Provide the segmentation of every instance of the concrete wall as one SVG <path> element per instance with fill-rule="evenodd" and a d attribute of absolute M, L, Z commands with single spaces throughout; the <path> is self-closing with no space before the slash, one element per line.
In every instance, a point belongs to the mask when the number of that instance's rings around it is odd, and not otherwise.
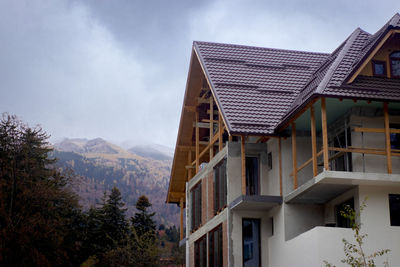
<path fill-rule="evenodd" d="M 302 204 L 284 204 L 285 228 L 285 240 L 289 240 L 311 229 L 316 226 L 324 226 L 324 205 Z"/>
<path fill-rule="evenodd" d="M 290 239 L 287 238 L 289 226 L 293 227 L 296 223 L 302 225 L 315 221 L 315 218 L 321 218 L 321 214 L 319 211 L 316 216 L 310 213 L 305 205 L 283 205 L 270 211 L 267 217 L 273 216 L 275 221 L 274 228 L 274 235 L 268 238 L 268 264 L 262 266 L 324 266 L 323 261 L 325 260 L 338 266 L 346 266 L 339 261 L 344 258 L 342 237 L 353 243 L 355 242 L 352 230 L 347 228 L 316 226 L 309 229 Z M 383 261 L 388 259 L 390 266 L 396 266 L 400 261 L 400 227 L 396 226 L 390 226 L 388 194 L 400 194 L 400 185 L 395 187 L 375 186 L 359 186 L 356 188 L 348 191 L 322 206 L 323 217 L 322 222 L 331 220 L 334 213 L 334 206 L 354 196 L 356 209 L 365 197 L 368 197 L 365 208 L 361 215 L 362 233 L 368 233 L 363 247 L 367 255 L 382 249 L 390 249 L 391 251 L 388 255 L 376 261 L 377 266 L 383 266 Z M 307 219 L 306 216 L 315 217 Z"/>
<path fill-rule="evenodd" d="M 253 211 L 235 211 L 231 213 L 232 219 L 232 229 L 230 233 L 232 242 L 231 241 L 232 251 L 232 258 L 230 262 L 230 266 L 242 266 L 243 259 L 242 244 L 242 218 L 260 219 L 260 227 L 261 249 L 261 260 L 262 266 L 269 266 L 268 263 L 269 259 L 268 258 L 268 238 L 270 235 L 271 230 L 270 219 L 267 212 Z"/>
<path fill-rule="evenodd" d="M 241 185 L 242 187 L 241 174 L 241 144 L 237 142 L 229 142 L 228 145 L 227 170 L 227 178 L 228 176 L 227 189 L 228 193 L 227 202 L 230 203 L 242 194 Z M 267 195 L 271 193 L 274 189 L 269 188 L 268 173 L 267 158 L 267 144 L 263 143 L 251 143 L 245 145 L 245 150 L 246 156 L 254 156 L 259 157 L 260 169 L 260 195 Z M 277 193 L 279 196 L 279 191 Z"/>

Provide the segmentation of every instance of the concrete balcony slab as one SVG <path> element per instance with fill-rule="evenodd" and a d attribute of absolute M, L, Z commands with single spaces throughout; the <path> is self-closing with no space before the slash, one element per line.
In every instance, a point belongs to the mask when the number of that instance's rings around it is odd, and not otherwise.
<path fill-rule="evenodd" d="M 263 211 L 268 210 L 274 207 L 282 204 L 283 199 L 281 196 L 259 195 L 241 195 L 235 199 L 229 204 L 229 208 L 232 210 L 265 210 Z"/>
<path fill-rule="evenodd" d="M 359 185 L 388 186 L 400 186 L 400 174 L 369 173 L 353 172 L 329 171 L 324 171 L 284 197 L 284 201 L 287 203 L 304 203 L 323 204 L 345 192 Z"/>

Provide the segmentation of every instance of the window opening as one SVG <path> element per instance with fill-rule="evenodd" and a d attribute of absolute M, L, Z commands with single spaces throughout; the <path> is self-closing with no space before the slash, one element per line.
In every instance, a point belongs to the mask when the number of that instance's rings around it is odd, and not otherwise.
<path fill-rule="evenodd" d="M 259 161 L 258 157 L 246 157 L 246 194 L 249 195 L 258 195 L 259 193 Z"/>
<path fill-rule="evenodd" d="M 226 164 L 226 160 L 225 158 L 222 162 L 217 165 L 214 169 L 214 178 L 213 182 L 214 192 L 214 214 L 222 210 L 226 207 L 227 199 L 227 183 Z"/>
<path fill-rule="evenodd" d="M 354 209 L 354 198 L 352 198 L 336 206 L 336 211 L 337 227 L 350 228 L 351 228 L 351 224 L 350 219 L 344 217 L 341 213 L 341 211 L 345 211 L 345 207 L 347 206 L 353 209 Z"/>
<path fill-rule="evenodd" d="M 385 77 L 387 76 L 386 69 L 386 62 L 384 61 L 372 61 L 373 73 L 374 76 L 378 76 Z"/>
<path fill-rule="evenodd" d="M 268 160 L 268 170 L 272 170 L 272 152 L 269 152 L 267 156 Z"/>
<path fill-rule="evenodd" d="M 195 242 L 195 258 L 194 256 L 195 263 L 195 267 L 206 267 L 207 265 L 207 255 L 206 244 L 207 238 L 206 240 L 206 235 L 205 235 Z"/>
<path fill-rule="evenodd" d="M 243 238 L 242 236 L 243 243 L 242 241 L 243 257 L 243 266 L 246 267 L 261 266 L 260 240 L 260 219 L 243 219 L 242 224 L 242 232 Z"/>
<path fill-rule="evenodd" d="M 222 245 L 223 247 L 222 234 L 222 225 L 220 225 L 210 232 L 209 233 L 209 242 L 208 246 L 209 254 L 209 266 L 218 267 L 222 267 L 223 265 L 223 256 L 222 254 L 223 250 Z"/>
<path fill-rule="evenodd" d="M 389 194 L 389 202 L 390 216 L 390 220 L 391 226 L 400 226 L 400 194 Z"/>
<path fill-rule="evenodd" d="M 400 51 L 398 51 L 391 53 L 390 56 L 391 76 L 395 78 L 400 78 Z"/>
<path fill-rule="evenodd" d="M 391 147 L 393 149 L 400 149 L 400 134 L 396 133 L 390 133 L 390 137 Z M 394 129 L 400 129 L 400 124 L 389 123 L 389 128 Z"/>
<path fill-rule="evenodd" d="M 202 195 L 201 188 L 201 182 L 195 186 L 191 189 L 190 193 L 191 197 L 191 209 L 192 213 L 191 224 L 191 231 L 193 231 L 197 229 L 201 224 L 201 208 L 202 198 L 201 193 Z"/>

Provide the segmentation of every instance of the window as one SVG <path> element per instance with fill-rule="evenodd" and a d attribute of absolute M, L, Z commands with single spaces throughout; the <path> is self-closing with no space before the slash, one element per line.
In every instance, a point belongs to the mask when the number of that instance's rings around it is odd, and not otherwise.
<path fill-rule="evenodd" d="M 274 234 L 274 218 L 272 217 L 270 218 L 271 230 L 271 236 L 275 235 Z"/>
<path fill-rule="evenodd" d="M 222 162 L 217 165 L 214 169 L 214 178 L 213 182 L 214 196 L 214 214 L 215 214 L 220 211 L 226 207 L 227 199 L 227 186 L 226 165 L 226 160 L 225 158 Z"/>
<path fill-rule="evenodd" d="M 191 224 L 191 230 L 193 231 L 197 229 L 201 224 L 201 217 L 202 201 L 201 182 L 195 186 L 191 189 L 190 193 L 191 197 L 191 209 L 192 213 Z"/>
<path fill-rule="evenodd" d="M 373 75 L 375 76 L 379 76 L 386 77 L 386 62 L 382 61 L 372 61 Z"/>
<path fill-rule="evenodd" d="M 389 200 L 390 216 L 390 220 L 391 226 L 400 226 L 400 194 L 389 194 Z"/>
<path fill-rule="evenodd" d="M 206 235 L 205 235 L 195 242 L 194 254 L 195 267 L 206 267 L 207 265 L 207 255 L 206 244 L 207 238 L 206 240 Z"/>
<path fill-rule="evenodd" d="M 272 152 L 269 152 L 267 156 L 268 164 L 268 170 L 272 170 Z"/>
<path fill-rule="evenodd" d="M 396 133 L 390 133 L 390 137 L 391 147 L 393 149 L 399 149 L 400 147 L 400 134 Z M 389 126 L 390 129 L 400 129 L 400 124 L 396 124 L 390 123 Z"/>
<path fill-rule="evenodd" d="M 391 77 L 398 78 L 400 78 L 400 51 L 398 51 L 391 53 L 390 56 L 391 76 Z"/>
<path fill-rule="evenodd" d="M 259 193 L 259 161 L 258 157 L 246 157 L 246 194 L 249 195 L 258 195 Z"/>
<path fill-rule="evenodd" d="M 354 209 L 354 198 L 352 198 L 336 206 L 336 213 L 337 223 L 337 227 L 350 228 L 351 228 L 351 224 L 349 219 L 344 217 L 341 213 L 341 211 L 345 211 L 345 207 L 347 206 L 353 209 Z"/>
<path fill-rule="evenodd" d="M 223 265 L 223 256 L 222 254 L 223 250 L 222 245 L 223 247 L 222 234 L 222 225 L 220 225 L 210 232 L 209 233 L 209 242 L 208 246 L 209 254 L 209 266 L 218 267 L 222 267 Z"/>
<path fill-rule="evenodd" d="M 261 266 L 261 261 L 260 238 L 260 219 L 243 219 L 242 224 L 242 232 L 243 238 L 242 236 L 243 243 L 242 241 L 243 257 L 243 267 L 256 266 Z"/>

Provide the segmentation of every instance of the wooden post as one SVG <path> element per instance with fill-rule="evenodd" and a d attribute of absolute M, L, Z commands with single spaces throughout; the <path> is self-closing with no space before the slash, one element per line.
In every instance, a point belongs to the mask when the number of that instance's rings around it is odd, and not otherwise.
<path fill-rule="evenodd" d="M 318 173 L 317 164 L 317 151 L 316 134 L 316 130 L 315 111 L 313 104 L 310 109 L 311 119 L 311 130 L 312 148 L 312 160 L 313 170 L 313 174 L 314 178 Z"/>
<path fill-rule="evenodd" d="M 195 148 L 196 158 L 195 156 L 196 164 L 196 174 L 199 170 L 199 129 L 198 125 L 199 119 L 199 113 L 200 112 L 196 111 L 195 116 L 196 116 L 195 120 L 196 124 L 195 129 Z"/>
<path fill-rule="evenodd" d="M 210 129 L 209 137 L 210 143 L 212 139 L 214 134 L 214 105 L 213 98 L 214 97 L 210 96 L 210 114 L 209 118 L 210 122 Z M 209 150 L 210 157 L 210 161 L 213 157 L 214 149 L 214 146 L 211 146 Z"/>
<path fill-rule="evenodd" d="M 241 167 L 242 189 L 242 195 L 246 195 L 246 164 L 245 147 L 245 137 L 243 134 L 241 137 Z"/>
<path fill-rule="evenodd" d="M 390 133 L 389 117 L 388 108 L 388 103 L 386 102 L 384 102 L 384 120 L 385 130 L 386 148 L 387 166 L 387 170 L 388 174 L 391 174 L 392 172 L 392 165 L 391 152 Z"/>
<path fill-rule="evenodd" d="M 293 121 L 292 126 L 292 154 L 293 172 L 293 183 L 294 189 L 297 189 L 298 185 L 297 166 L 297 160 L 296 141 L 296 125 Z"/>
<path fill-rule="evenodd" d="M 188 165 L 191 166 L 193 165 L 191 165 L 192 163 L 192 151 L 188 151 Z M 192 168 L 189 168 L 188 171 L 188 177 L 187 181 L 190 181 L 192 177 Z"/>
<path fill-rule="evenodd" d="M 183 203 L 183 197 L 181 197 L 180 200 L 180 240 L 183 240 L 183 213 L 184 213 L 183 210 L 184 201 Z"/>
<path fill-rule="evenodd" d="M 324 170 L 327 171 L 329 170 L 329 164 L 328 145 L 328 138 L 327 123 L 326 106 L 326 102 L 325 98 L 321 98 L 321 115 L 322 129 L 323 149 L 323 154 Z"/>
<path fill-rule="evenodd" d="M 278 154 L 279 160 L 279 174 L 280 190 L 280 196 L 284 195 L 283 194 L 282 186 L 283 188 L 282 182 L 283 184 L 282 179 L 282 160 L 281 143 L 281 139 L 279 136 L 278 143 L 278 152 L 279 156 Z"/>
<path fill-rule="evenodd" d="M 229 134 L 228 141 L 231 142 L 232 142 L 232 135 Z"/>
<path fill-rule="evenodd" d="M 219 114 L 219 118 L 218 122 L 219 134 L 218 150 L 221 151 L 223 147 L 222 148 L 223 143 L 223 139 L 222 135 L 223 133 L 222 128 L 223 126 L 222 121 L 222 117 L 220 111 Z"/>

